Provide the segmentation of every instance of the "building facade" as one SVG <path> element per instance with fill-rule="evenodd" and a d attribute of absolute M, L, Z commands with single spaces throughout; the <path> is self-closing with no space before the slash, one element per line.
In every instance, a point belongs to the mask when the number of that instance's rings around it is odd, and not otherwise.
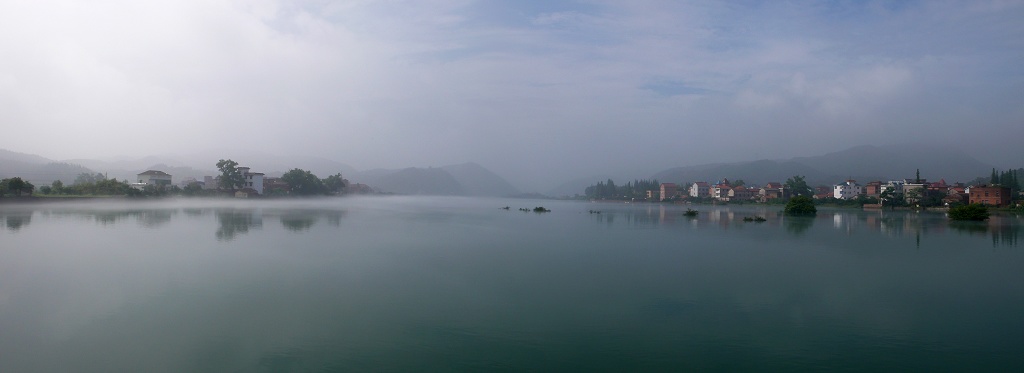
<path fill-rule="evenodd" d="M 861 186 L 857 184 L 855 180 L 847 180 L 844 182 L 833 186 L 833 198 L 847 200 L 856 198 L 860 196 L 863 191 Z"/>
<path fill-rule="evenodd" d="M 992 206 L 1002 207 L 1009 206 L 1011 200 L 1010 189 L 1006 187 L 985 185 L 973 186 L 969 188 L 969 203 L 975 203 Z"/>
<path fill-rule="evenodd" d="M 706 182 L 695 182 L 690 186 L 689 191 L 689 196 L 696 198 L 706 198 L 710 196 L 710 185 Z"/>
<path fill-rule="evenodd" d="M 678 196 L 678 189 L 676 184 L 672 183 L 660 183 L 660 200 L 664 201 L 672 198 Z"/>

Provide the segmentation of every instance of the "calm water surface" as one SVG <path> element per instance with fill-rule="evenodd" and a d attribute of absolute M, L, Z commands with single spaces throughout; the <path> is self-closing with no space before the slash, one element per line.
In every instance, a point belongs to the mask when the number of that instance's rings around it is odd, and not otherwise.
<path fill-rule="evenodd" d="M 788 370 L 799 371 L 1021 371 L 1024 367 L 1024 249 L 1018 243 L 1023 220 L 1014 216 L 995 216 L 987 223 L 951 225 L 941 213 L 824 210 L 815 218 L 782 218 L 777 208 L 697 206 L 699 217 L 686 218 L 681 206 L 460 198 L 388 197 L 287 201 L 226 201 L 186 200 L 154 202 L 0 205 L 0 372 L 54 372 L 576 371 Z M 550 207 L 551 213 L 517 212 L 517 208 Z M 754 215 L 768 218 L 764 223 L 743 222 Z"/>

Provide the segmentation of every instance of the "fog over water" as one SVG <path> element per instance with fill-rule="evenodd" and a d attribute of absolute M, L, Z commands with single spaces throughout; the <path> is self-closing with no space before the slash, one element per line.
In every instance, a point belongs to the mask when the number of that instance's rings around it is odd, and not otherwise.
<path fill-rule="evenodd" d="M 0 109 L 4 116 L 0 149 L 36 154 L 57 160 L 208 153 L 213 160 L 252 148 L 272 154 L 326 157 L 360 169 L 440 166 L 475 161 L 533 191 L 579 176 L 649 177 L 653 172 L 679 165 L 816 155 L 857 145 L 881 145 L 913 141 L 955 144 L 996 167 L 1015 167 L 1024 154 L 1024 108 L 1019 99 L 1024 87 L 1024 4 L 1018 1 L 760 2 L 390 1 L 105 1 L 46 0 L 6 2 L 0 12 Z"/>
<path fill-rule="evenodd" d="M 381 197 L 272 201 L 171 200 L 128 203 L 0 204 L 0 366 L 13 371 L 152 371 L 157 372 L 418 370 L 557 371 L 800 370 L 852 371 L 1019 370 L 1024 300 L 1020 216 L 998 215 L 986 223 L 952 224 L 940 212 L 821 210 L 816 218 L 783 217 L 775 206 L 696 206 L 698 217 L 683 216 L 686 206 L 509 199 L 417 197 Z M 516 211 L 542 204 L 551 212 Z M 756 215 L 767 219 L 762 223 L 743 221 Z"/>

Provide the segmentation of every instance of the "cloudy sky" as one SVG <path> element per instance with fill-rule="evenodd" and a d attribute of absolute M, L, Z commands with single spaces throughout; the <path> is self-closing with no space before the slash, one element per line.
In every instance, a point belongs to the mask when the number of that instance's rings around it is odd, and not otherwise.
<path fill-rule="evenodd" d="M 787 1 L 699 2 L 667 1 L 308 1 L 115 0 L 81 1 L 1 0 L 0 13 L 0 148 L 60 159 L 169 154 L 220 149 L 256 148 L 275 153 L 328 157 L 361 169 L 440 166 L 473 160 L 511 179 L 564 179 L 596 174 L 642 177 L 668 167 L 714 162 L 816 155 L 857 145 L 928 141 L 960 144 L 965 150 L 994 165 L 1020 167 L 1024 148 L 1024 1 Z"/>

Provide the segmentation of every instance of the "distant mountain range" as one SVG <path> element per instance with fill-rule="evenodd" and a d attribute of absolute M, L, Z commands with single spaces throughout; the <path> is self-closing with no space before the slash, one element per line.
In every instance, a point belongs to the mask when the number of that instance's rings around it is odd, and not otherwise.
<path fill-rule="evenodd" d="M 916 177 L 915 173 L 920 170 L 922 178 L 937 181 L 944 178 L 947 182 L 964 182 L 989 174 L 993 166 L 982 162 L 953 147 L 928 144 L 906 144 L 886 146 L 860 146 L 815 157 L 801 157 L 784 160 L 767 160 L 679 167 L 659 172 L 652 176 L 662 182 L 682 183 L 700 181 L 715 182 L 723 178 L 742 179 L 749 184 L 761 184 L 773 181 L 783 182 L 792 175 L 803 175 L 810 185 L 831 185 L 850 178 L 863 182 L 878 180 L 883 181 Z"/>
<path fill-rule="evenodd" d="M 308 170 L 322 178 L 339 172 L 352 182 L 363 183 L 385 192 L 402 194 L 476 196 L 509 196 L 521 193 L 518 189 L 506 180 L 480 165 L 472 162 L 435 168 L 409 168 L 393 170 L 378 169 L 359 172 L 346 164 L 322 158 L 273 156 L 260 153 L 248 153 L 236 158 L 234 152 L 231 158 L 271 177 L 278 177 L 294 167 Z M 122 180 L 133 180 L 138 173 L 152 169 L 166 172 L 173 175 L 175 183 L 188 178 L 202 180 L 204 176 L 212 176 L 217 174 L 214 164 L 207 159 L 197 155 L 182 157 L 161 157 L 151 156 L 142 158 L 109 160 L 79 159 L 57 161 L 36 155 L 14 152 L 0 149 L 0 178 L 21 177 L 38 186 L 49 185 L 56 179 L 70 185 L 80 173 L 104 173 L 107 177 Z M 197 168 L 189 166 L 170 166 L 169 164 L 197 164 L 210 163 L 208 168 Z"/>
<path fill-rule="evenodd" d="M 323 158 L 278 156 L 252 151 L 236 151 L 227 156 L 193 154 L 186 156 L 152 157 L 100 161 L 85 159 L 58 161 L 36 155 L 0 150 L 0 178 L 20 176 L 39 186 L 49 184 L 56 179 L 70 184 L 79 173 L 103 173 L 112 178 L 133 180 L 138 173 L 151 169 L 167 172 L 174 176 L 175 182 L 191 177 L 201 180 L 203 176 L 216 174 L 214 163 L 221 158 L 231 158 L 271 177 L 280 175 L 293 168 L 308 170 L 322 178 L 339 172 L 352 182 L 366 184 L 385 192 L 418 195 L 499 196 L 521 195 L 521 191 L 510 182 L 480 165 L 473 162 L 434 168 L 379 169 L 359 171 L 343 163 Z M 993 166 L 979 161 L 956 147 L 927 144 L 906 144 L 890 146 L 861 146 L 813 157 L 800 157 L 782 160 L 763 160 L 676 167 L 659 172 L 649 177 L 663 182 L 686 183 L 697 181 L 715 182 L 723 178 L 742 179 L 749 184 L 761 184 L 772 181 L 783 182 L 793 175 L 803 175 L 810 185 L 829 185 L 851 178 L 862 182 L 911 178 L 919 168 L 922 178 L 933 180 L 944 179 L 948 182 L 967 181 L 989 174 Z M 595 176 L 567 181 L 546 194 L 550 196 L 570 196 L 583 193 L 586 187 L 610 178 L 619 183 L 630 182 L 606 176 Z"/>
<path fill-rule="evenodd" d="M 409 168 L 398 170 L 385 170 L 379 169 L 353 173 L 351 180 L 367 184 L 386 192 L 402 194 L 437 195 L 480 196 L 509 196 L 519 194 L 519 190 L 506 180 L 474 162 L 447 166 L 439 168 Z"/>

